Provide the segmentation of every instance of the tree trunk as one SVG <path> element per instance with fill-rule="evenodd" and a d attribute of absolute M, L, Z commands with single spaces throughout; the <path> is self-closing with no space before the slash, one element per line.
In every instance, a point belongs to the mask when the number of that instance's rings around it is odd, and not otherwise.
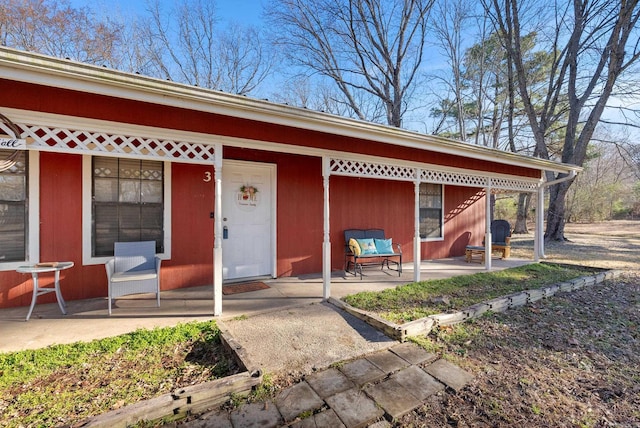
<path fill-rule="evenodd" d="M 549 193 L 550 195 L 545 236 L 545 240 L 556 241 L 566 241 L 564 234 L 566 203 L 566 194 L 573 180 L 570 180 L 551 186 Z"/>
<path fill-rule="evenodd" d="M 527 221 L 531 198 L 531 194 L 527 193 L 520 193 L 518 197 L 517 216 L 514 231 L 515 234 L 527 234 L 528 232 Z"/>

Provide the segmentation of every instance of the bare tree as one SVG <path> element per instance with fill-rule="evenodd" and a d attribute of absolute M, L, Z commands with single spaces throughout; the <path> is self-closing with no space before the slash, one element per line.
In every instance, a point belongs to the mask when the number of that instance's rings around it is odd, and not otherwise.
<path fill-rule="evenodd" d="M 297 75 L 280 84 L 277 93 L 273 93 L 270 99 L 279 102 L 328 113 L 345 117 L 354 117 L 353 112 L 343 94 L 337 90 L 336 86 L 325 82 L 318 82 L 310 78 L 303 75 Z M 367 117 L 375 119 L 384 119 L 385 113 L 380 103 L 371 103 L 366 100 L 357 100 L 363 109 L 367 109 L 366 113 Z"/>
<path fill-rule="evenodd" d="M 185 0 L 175 4 L 175 10 L 168 12 L 162 9 L 160 2 L 157 0 L 149 6 L 150 18 L 146 25 L 140 27 L 146 30 L 145 35 L 147 50 L 147 57 L 151 59 L 152 66 L 155 70 L 153 75 L 198 86 L 240 94 L 250 94 L 267 78 L 274 62 L 274 58 L 266 53 L 258 29 L 231 24 L 224 30 L 219 28 L 215 2 L 204 0 Z"/>
<path fill-rule="evenodd" d="M 567 221 L 586 221 L 590 222 L 608 220 L 627 213 L 631 212 L 635 201 L 634 187 L 639 182 L 632 168 L 625 158 L 625 154 L 619 150 L 618 144 L 606 142 L 597 142 L 590 145 L 584 167 L 584 171 L 575 179 L 576 184 L 568 190 L 567 207 Z"/>
<path fill-rule="evenodd" d="M 434 0 L 392 0 L 384 2 L 368 0 L 272 0 L 266 12 L 272 28 L 278 28 L 274 41 L 284 47 L 283 51 L 291 62 L 313 74 L 324 76 L 334 82 L 357 117 L 364 120 L 372 120 L 362 107 L 358 93 L 365 93 L 375 105 L 377 99 L 384 104 L 387 124 L 400 127 L 423 60 L 428 15 Z"/>
<path fill-rule="evenodd" d="M 559 160 L 580 166 L 584 163 L 588 144 L 620 77 L 629 71 L 640 55 L 638 33 L 636 26 L 640 13 L 637 0 L 587 0 L 532 2 L 513 0 L 482 0 L 503 42 L 507 53 L 515 68 L 517 85 L 536 145 L 534 155 L 549 159 L 553 154 L 547 145 L 549 131 L 558 125 L 558 119 L 566 109 L 567 119 Z M 538 31 L 541 35 L 537 40 L 539 44 L 547 42 L 546 49 L 554 55 L 541 101 L 536 102 L 529 84 L 520 42 L 525 31 Z M 564 241 L 565 207 L 565 197 L 572 181 L 570 180 L 551 186 L 545 238 Z M 535 3 L 536 9 L 527 8 Z M 549 179 L 557 178 L 550 174 Z"/>
<path fill-rule="evenodd" d="M 456 0 L 451 2 L 447 1 L 441 1 L 434 6 L 431 23 L 431 27 L 435 36 L 436 43 L 447 62 L 449 67 L 450 78 L 441 79 L 450 89 L 446 92 L 453 94 L 453 100 L 449 105 L 454 109 L 453 113 L 457 126 L 457 135 L 459 139 L 465 140 L 467 136 L 466 126 L 467 112 L 466 112 L 463 77 L 463 64 L 465 53 L 463 46 L 463 38 L 465 33 L 463 29 L 470 19 L 472 12 L 472 3 L 467 0 Z M 442 108 L 448 104 L 440 102 Z M 446 111 L 441 112 L 446 115 Z"/>
<path fill-rule="evenodd" d="M 100 20 L 95 17 L 88 8 L 73 8 L 67 0 L 5 0 L 0 5 L 0 41 L 2 45 L 15 48 L 88 63 L 114 66 L 113 61 L 121 27 L 108 19 Z"/>

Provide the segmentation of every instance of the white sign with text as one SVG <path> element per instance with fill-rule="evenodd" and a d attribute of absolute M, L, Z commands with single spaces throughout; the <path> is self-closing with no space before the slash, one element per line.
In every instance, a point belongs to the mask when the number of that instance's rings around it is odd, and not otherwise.
<path fill-rule="evenodd" d="M 24 139 L 6 138 L 0 138 L 0 149 L 7 149 L 11 150 L 22 149 L 26 149 L 26 140 Z"/>

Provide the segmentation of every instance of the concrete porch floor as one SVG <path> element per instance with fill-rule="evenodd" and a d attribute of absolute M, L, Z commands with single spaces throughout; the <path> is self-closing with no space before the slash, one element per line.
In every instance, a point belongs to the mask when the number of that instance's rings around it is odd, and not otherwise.
<path fill-rule="evenodd" d="M 36 304 L 30 320 L 24 321 L 29 307 L 0 309 L 0 352 L 7 352 L 45 347 L 50 345 L 92 340 L 127 333 L 138 329 L 170 326 L 181 323 L 214 319 L 227 320 L 242 316 L 250 317 L 259 314 L 321 302 L 323 291 L 321 274 L 264 280 L 270 289 L 223 296 L 223 312 L 221 317 L 213 317 L 213 290 L 211 285 L 180 289 L 161 292 L 161 308 L 156 308 L 154 299 L 147 296 L 133 296 L 116 300 L 112 317 L 107 316 L 107 298 L 67 301 L 67 315 L 62 315 L 57 303 Z M 365 269 L 363 279 L 335 271 L 331 282 L 331 296 L 337 298 L 363 291 L 379 291 L 413 281 L 413 265 L 406 264 L 400 277 L 393 271 L 382 271 L 371 267 Z M 421 280 L 444 278 L 486 271 L 478 262 L 466 263 L 463 257 L 421 262 Z M 514 259 L 493 259 L 492 270 L 498 270 L 528 264 L 532 260 Z M 61 289 L 64 297 L 64 280 L 61 280 Z"/>

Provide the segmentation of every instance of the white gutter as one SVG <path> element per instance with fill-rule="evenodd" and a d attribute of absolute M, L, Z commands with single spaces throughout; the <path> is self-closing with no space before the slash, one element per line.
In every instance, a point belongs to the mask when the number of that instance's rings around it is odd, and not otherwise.
<path fill-rule="evenodd" d="M 553 185 L 561 183 L 575 178 L 577 174 L 577 170 L 570 170 L 567 176 L 555 180 L 543 182 L 540 186 L 538 190 L 537 216 L 536 225 L 536 230 L 534 234 L 534 260 L 537 262 L 541 258 L 545 258 L 546 256 L 544 250 L 544 189 Z"/>

